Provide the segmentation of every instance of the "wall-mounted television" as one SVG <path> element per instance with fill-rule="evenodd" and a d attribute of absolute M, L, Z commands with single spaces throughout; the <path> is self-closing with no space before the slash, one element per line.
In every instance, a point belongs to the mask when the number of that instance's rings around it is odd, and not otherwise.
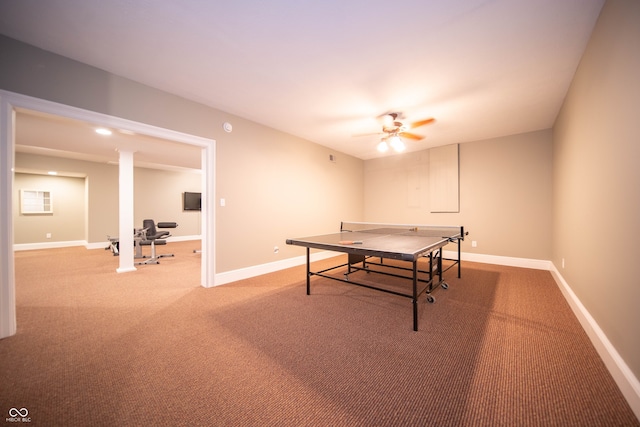
<path fill-rule="evenodd" d="M 197 192 L 183 192 L 183 211 L 201 211 L 201 193 Z"/>

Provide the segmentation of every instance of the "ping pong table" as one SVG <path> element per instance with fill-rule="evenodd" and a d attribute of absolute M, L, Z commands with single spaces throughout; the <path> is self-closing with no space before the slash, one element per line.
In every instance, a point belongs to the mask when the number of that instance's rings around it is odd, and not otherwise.
<path fill-rule="evenodd" d="M 457 265 L 457 275 L 461 278 L 460 243 L 468 233 L 462 226 L 437 226 L 356 222 L 341 222 L 341 232 L 286 240 L 286 244 L 306 247 L 306 259 L 307 269 L 306 284 L 307 296 L 311 293 L 311 276 L 318 276 L 388 293 L 412 299 L 413 315 L 413 330 L 418 332 L 418 299 L 424 292 L 429 303 L 435 302 L 432 292 L 437 288 L 448 289 L 448 285 L 443 278 L 443 273 Z M 380 274 L 410 280 L 412 284 L 411 293 L 358 280 L 352 280 L 349 276 L 358 271 Z M 345 253 L 349 256 L 345 263 L 318 271 L 311 271 L 310 249 L 317 249 Z M 443 258 L 443 248 L 449 244 L 457 244 L 457 259 Z M 345 267 L 346 271 L 343 278 L 327 273 Z M 418 261 L 423 258 L 428 258 L 428 268 L 418 268 Z M 385 263 L 384 259 L 400 261 Z M 450 261 L 446 267 L 442 264 L 444 260 Z"/>

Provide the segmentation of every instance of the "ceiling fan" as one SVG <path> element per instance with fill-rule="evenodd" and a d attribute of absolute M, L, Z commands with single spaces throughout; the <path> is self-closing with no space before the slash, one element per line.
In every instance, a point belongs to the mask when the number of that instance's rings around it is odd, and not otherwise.
<path fill-rule="evenodd" d="M 429 118 L 417 121 L 407 124 L 403 123 L 404 115 L 399 112 L 390 112 L 377 117 L 382 124 L 382 133 L 375 133 L 381 136 L 381 140 L 377 147 L 379 151 L 383 152 L 387 151 L 390 145 L 395 151 L 402 152 L 405 148 L 404 144 L 401 138 L 405 138 L 415 140 L 420 140 L 425 137 L 407 131 L 422 126 L 435 122 L 435 118 Z"/>

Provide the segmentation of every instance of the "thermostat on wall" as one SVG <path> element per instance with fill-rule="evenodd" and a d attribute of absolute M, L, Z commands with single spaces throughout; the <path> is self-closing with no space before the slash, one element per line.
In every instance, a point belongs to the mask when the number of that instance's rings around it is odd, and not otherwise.
<path fill-rule="evenodd" d="M 223 125 L 223 129 L 227 132 L 231 132 L 232 130 L 232 126 L 229 122 L 225 122 Z"/>

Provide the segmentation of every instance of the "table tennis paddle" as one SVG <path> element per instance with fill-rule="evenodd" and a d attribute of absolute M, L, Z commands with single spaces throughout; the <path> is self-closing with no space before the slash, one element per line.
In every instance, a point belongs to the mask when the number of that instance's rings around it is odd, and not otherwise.
<path fill-rule="evenodd" d="M 342 240 L 337 243 L 345 245 L 358 244 L 362 244 L 362 241 L 344 240 Z"/>

